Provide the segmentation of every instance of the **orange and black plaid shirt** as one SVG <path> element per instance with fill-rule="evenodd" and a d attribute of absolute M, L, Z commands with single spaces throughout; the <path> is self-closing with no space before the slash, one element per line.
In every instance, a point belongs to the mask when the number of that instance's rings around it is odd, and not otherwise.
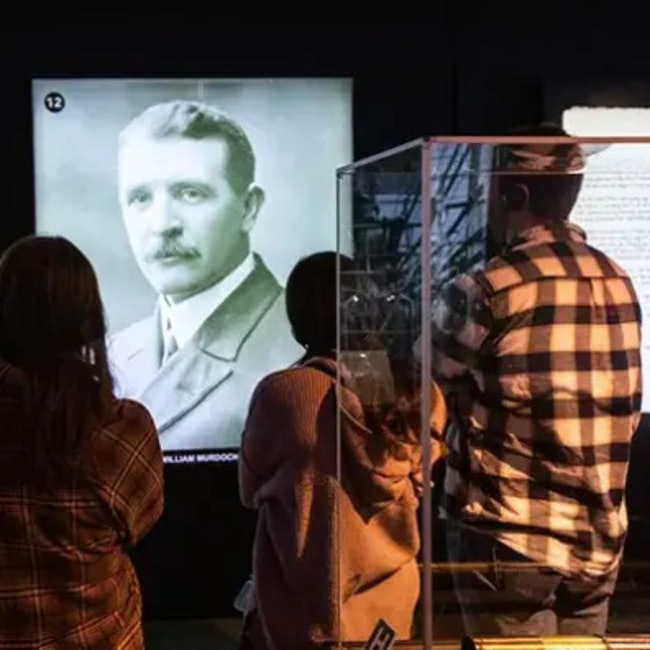
<path fill-rule="evenodd" d="M 624 492 L 632 437 L 640 418 L 641 388 L 641 314 L 635 291 L 627 274 L 607 256 L 588 245 L 583 231 L 575 225 L 565 224 L 554 227 L 538 226 L 525 231 L 505 253 L 489 262 L 483 271 L 461 276 L 438 295 L 433 306 L 433 373 L 441 380 L 456 380 L 457 390 L 449 384 L 455 412 L 447 436 L 451 451 L 446 472 L 443 516 L 453 516 L 474 527 L 488 530 L 502 543 L 538 563 L 568 575 L 599 576 L 614 568 L 620 560 L 627 528 Z"/>
<path fill-rule="evenodd" d="M 92 436 L 86 470 L 57 489 L 43 491 L 21 483 L 14 458 L 20 458 L 19 439 L 10 433 L 13 425 L 19 431 L 21 412 L 16 385 L 17 370 L 0 361 L 0 413 L 5 431 L 0 437 L 0 649 L 111 649 L 138 650 L 144 647 L 141 625 L 141 595 L 136 575 L 125 549 L 146 534 L 161 515 L 163 504 L 162 456 L 157 433 L 149 413 L 138 403 L 126 400 L 117 401 L 112 418 Z"/>

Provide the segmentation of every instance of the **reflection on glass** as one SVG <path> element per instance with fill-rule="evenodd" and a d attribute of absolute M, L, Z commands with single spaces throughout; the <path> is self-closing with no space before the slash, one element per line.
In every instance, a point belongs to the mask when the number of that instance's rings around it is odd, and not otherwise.
<path fill-rule="evenodd" d="M 432 317 L 431 377 L 444 389 L 450 414 L 444 442 L 450 453 L 432 471 L 433 484 L 423 488 L 430 493 L 433 545 L 419 554 L 420 567 L 432 578 L 432 594 L 422 594 L 410 635 L 422 643 L 459 638 L 465 635 L 575 635 L 650 633 L 649 619 L 632 613 L 650 611 L 650 574 L 647 553 L 650 486 L 641 469 L 650 459 L 650 441 L 643 419 L 632 441 L 640 416 L 639 315 L 648 299 L 644 287 L 642 241 L 629 235 L 628 224 L 638 236 L 643 219 L 640 198 L 646 187 L 650 140 L 631 143 L 572 140 L 550 131 L 543 137 L 430 139 L 347 168 L 339 177 L 339 191 L 353 198 L 345 237 L 353 242 L 358 290 L 347 295 L 340 277 L 339 353 L 364 401 L 399 402 L 395 368 L 416 368 L 431 340 L 423 340 L 422 321 Z M 588 226 L 586 245 L 579 228 L 554 221 L 560 215 Z M 430 152 L 431 175 L 423 179 L 422 152 Z M 423 278 L 430 274 L 431 303 L 423 302 Z M 629 219 L 630 202 L 616 203 L 621 195 L 635 198 L 634 217 Z M 431 209 L 431 231 L 425 232 L 425 207 Z M 423 261 L 423 241 L 430 241 L 431 257 Z M 611 155 L 633 145 L 635 156 Z M 555 195 L 552 176 L 567 190 Z M 589 600 L 591 616 L 581 609 Z"/>

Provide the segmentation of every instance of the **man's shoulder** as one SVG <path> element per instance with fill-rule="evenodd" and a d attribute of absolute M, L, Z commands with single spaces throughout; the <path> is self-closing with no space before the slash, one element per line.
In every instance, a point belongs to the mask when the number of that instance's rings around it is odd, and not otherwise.
<path fill-rule="evenodd" d="M 255 269 L 245 283 L 241 287 L 234 305 L 234 311 L 241 316 L 247 312 L 254 320 L 253 328 L 257 329 L 264 325 L 274 324 L 279 320 L 286 321 L 285 290 L 259 254 L 255 253 Z"/>
<path fill-rule="evenodd" d="M 153 321 L 153 316 L 149 315 L 128 325 L 121 329 L 109 335 L 111 342 L 122 343 L 127 342 L 135 338 L 136 339 L 149 332 L 148 331 Z"/>
<path fill-rule="evenodd" d="M 588 278 L 627 277 L 628 275 L 624 268 L 606 252 L 581 239 L 556 239 L 551 241 L 530 242 L 525 245 L 511 248 L 488 261 L 481 275 L 491 277 L 507 275 L 511 277 L 519 275 L 523 281 L 552 277 L 581 277 Z"/>
<path fill-rule="evenodd" d="M 242 346 L 251 351 L 257 350 L 259 354 L 266 348 L 265 354 L 285 356 L 288 350 L 291 359 L 295 361 L 304 351 L 294 338 L 286 312 L 286 294 L 284 288 L 278 285 L 276 290 L 272 295 L 268 295 L 263 304 L 259 305 L 259 311 L 255 312 L 254 321 L 247 334 L 242 341 Z M 267 349 L 270 344 L 272 349 Z"/>
<path fill-rule="evenodd" d="M 110 334 L 108 338 L 108 344 L 109 350 L 112 356 L 119 357 L 127 355 L 133 350 L 141 346 L 143 342 L 148 340 L 151 336 L 153 317 L 154 316 L 150 315 L 134 322 L 120 330 Z"/>

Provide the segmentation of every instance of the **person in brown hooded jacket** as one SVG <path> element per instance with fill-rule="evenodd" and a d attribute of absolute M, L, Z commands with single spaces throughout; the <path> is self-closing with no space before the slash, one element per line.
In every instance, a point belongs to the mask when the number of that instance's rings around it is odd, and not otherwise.
<path fill-rule="evenodd" d="M 294 268 L 287 282 L 287 312 L 296 340 L 306 348 L 305 356 L 295 366 L 269 374 L 257 385 L 251 401 L 239 458 L 239 484 L 242 503 L 259 511 L 253 550 L 253 586 L 250 610 L 246 617 L 240 648 L 296 650 L 319 647 L 325 640 L 362 641 L 368 638 L 381 618 L 403 639 L 409 638 L 421 584 L 417 562 L 420 540 L 417 518 L 422 470 L 419 425 L 419 383 L 416 377 L 394 365 L 382 349 L 362 354 L 382 378 L 375 379 L 376 395 L 386 391 L 386 382 L 391 384 L 392 401 L 369 399 L 367 381 L 362 395 L 354 379 L 354 351 L 336 356 L 336 253 L 324 252 L 302 259 Z M 447 419 L 441 391 L 432 385 L 432 436 L 436 441 Z M 353 261 L 340 256 L 340 269 L 352 271 Z M 437 441 L 431 457 L 440 455 Z"/>

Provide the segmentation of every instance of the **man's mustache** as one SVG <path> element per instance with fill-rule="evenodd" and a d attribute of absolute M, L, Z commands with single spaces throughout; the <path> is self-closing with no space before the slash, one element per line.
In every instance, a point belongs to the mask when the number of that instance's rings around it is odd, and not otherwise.
<path fill-rule="evenodd" d="M 143 257 L 144 261 L 149 263 L 157 260 L 169 258 L 179 258 L 192 259 L 200 256 L 199 251 L 194 247 L 175 240 L 164 240 L 150 245 L 146 248 Z"/>

